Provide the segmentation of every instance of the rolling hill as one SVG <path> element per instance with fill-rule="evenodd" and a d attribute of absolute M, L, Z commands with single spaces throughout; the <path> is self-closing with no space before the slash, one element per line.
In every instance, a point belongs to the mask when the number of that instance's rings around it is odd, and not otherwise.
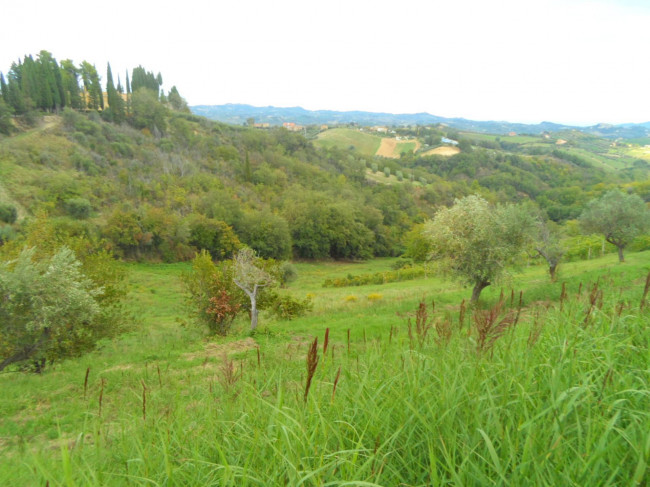
<path fill-rule="evenodd" d="M 227 104 L 223 105 L 199 105 L 190 107 L 193 113 L 223 122 L 240 125 L 246 123 L 247 119 L 254 118 L 256 122 L 280 125 L 285 122 L 291 122 L 303 125 L 319 125 L 356 124 L 362 126 L 384 125 L 393 126 L 403 126 L 441 124 L 461 130 L 484 133 L 505 134 L 512 132 L 528 134 L 538 134 L 576 129 L 585 133 L 607 138 L 642 138 L 650 136 L 650 122 L 636 124 L 630 123 L 615 125 L 603 123 L 587 127 L 563 125 L 545 121 L 538 124 L 511 123 L 506 121 L 476 121 L 463 118 L 446 118 L 423 112 L 412 114 L 396 114 L 381 112 L 349 111 L 317 110 L 313 111 L 298 107 L 259 107 L 243 104 Z"/>

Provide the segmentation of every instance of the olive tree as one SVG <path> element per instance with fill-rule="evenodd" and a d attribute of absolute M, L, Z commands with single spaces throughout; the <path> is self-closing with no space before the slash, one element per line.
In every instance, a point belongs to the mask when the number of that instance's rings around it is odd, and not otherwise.
<path fill-rule="evenodd" d="M 37 370 L 41 370 L 46 360 L 52 360 L 79 353 L 87 342 L 87 338 L 94 335 L 94 324 L 101 314 L 101 308 L 98 300 L 104 292 L 104 288 L 98 287 L 81 272 L 81 264 L 70 249 L 64 247 L 50 257 L 37 260 L 34 248 L 22 250 L 16 259 L 0 263 L 0 371 L 12 364 L 29 361 L 37 363 Z"/>
<path fill-rule="evenodd" d="M 618 250 L 619 262 L 624 262 L 623 249 L 638 236 L 648 231 L 650 227 L 650 213 L 644 201 L 637 195 L 626 194 L 617 189 L 606 193 L 598 199 L 590 201 L 580 217 L 580 224 L 585 233 L 596 233 L 604 235 L 606 241 L 616 246 Z"/>
<path fill-rule="evenodd" d="M 459 279 L 473 286 L 471 303 L 477 302 L 483 289 L 502 276 L 507 266 L 515 261 L 522 253 L 533 226 L 533 221 L 529 212 L 521 206 L 513 205 L 492 206 L 484 199 L 476 195 L 455 200 L 454 206 L 438 211 L 433 219 L 425 224 L 424 234 L 430 241 L 432 249 L 431 257 L 442 261 L 450 272 Z"/>
<path fill-rule="evenodd" d="M 561 227 L 553 221 L 549 220 L 545 212 L 537 207 L 531 206 L 530 209 L 533 226 L 530 236 L 532 248 L 540 256 L 546 261 L 551 281 L 555 282 L 557 278 L 557 269 L 560 262 L 566 251 L 561 239 L 562 235 Z"/>

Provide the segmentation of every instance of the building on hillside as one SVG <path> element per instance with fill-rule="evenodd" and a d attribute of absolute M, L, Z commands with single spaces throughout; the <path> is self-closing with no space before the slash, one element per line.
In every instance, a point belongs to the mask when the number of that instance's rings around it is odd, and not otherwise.
<path fill-rule="evenodd" d="M 445 144 L 449 144 L 455 146 L 459 145 L 458 141 L 453 140 L 445 137 L 441 137 L 441 142 Z"/>
<path fill-rule="evenodd" d="M 324 124 L 320 126 L 320 129 L 321 131 L 328 130 L 328 125 Z"/>
<path fill-rule="evenodd" d="M 303 126 L 295 124 L 294 122 L 283 122 L 283 127 L 289 131 L 296 132 L 303 130 Z"/>
<path fill-rule="evenodd" d="M 517 135 L 517 133 L 513 131 L 512 131 L 508 133 L 509 134 L 507 135 L 512 137 Z"/>
<path fill-rule="evenodd" d="M 270 124 L 268 123 L 255 123 L 254 126 L 256 128 L 270 128 Z"/>

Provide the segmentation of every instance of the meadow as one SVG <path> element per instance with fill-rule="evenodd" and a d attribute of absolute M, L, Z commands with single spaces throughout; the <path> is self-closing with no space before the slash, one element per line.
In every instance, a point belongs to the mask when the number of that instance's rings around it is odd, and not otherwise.
<path fill-rule="evenodd" d="M 395 259 L 379 259 L 358 263 L 297 263 L 298 279 L 280 292 L 314 299 L 311 313 L 291 321 L 274 321 L 262 313 L 260 329 L 251 334 L 243 316 L 227 338 L 208 337 L 188 321 L 179 276 L 190 269 L 187 264 L 125 264 L 130 272 L 130 307 L 136 319 L 131 333 L 102 345 L 95 353 L 57 365 L 40 375 L 16 372 L 0 374 L 0 477 L 4 486 L 185 485 L 239 486 L 268 485 L 315 486 L 534 485 L 644 485 L 649 481 L 650 443 L 650 303 L 640 310 L 650 268 L 650 252 L 630 253 L 621 265 L 614 255 L 562 265 L 557 283 L 551 283 L 543 266 L 525 267 L 500 286 L 486 288 L 479 309 L 471 310 L 463 304 L 471 291 L 433 272 L 426 278 L 388 284 L 324 289 L 324 280 L 389 270 Z"/>

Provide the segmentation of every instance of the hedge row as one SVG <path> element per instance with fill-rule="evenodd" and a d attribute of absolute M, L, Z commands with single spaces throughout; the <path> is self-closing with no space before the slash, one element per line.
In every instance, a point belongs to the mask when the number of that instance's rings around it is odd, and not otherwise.
<path fill-rule="evenodd" d="M 381 272 L 369 274 L 363 274 L 355 276 L 349 275 L 346 277 L 330 279 L 326 279 L 323 284 L 323 287 L 343 287 L 358 286 L 374 284 L 383 284 L 402 281 L 411 280 L 424 277 L 425 272 L 423 267 L 410 267 L 397 270 Z"/>

